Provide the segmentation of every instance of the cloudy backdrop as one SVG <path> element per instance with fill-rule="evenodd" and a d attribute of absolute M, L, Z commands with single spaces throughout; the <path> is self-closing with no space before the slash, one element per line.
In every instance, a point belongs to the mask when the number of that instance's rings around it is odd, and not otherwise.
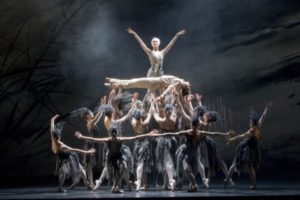
<path fill-rule="evenodd" d="M 56 0 L 51 1 L 31 0 L 2 0 L 0 4 L 0 93 L 0 179 L 6 180 L 25 179 L 30 177 L 46 179 L 53 177 L 55 158 L 50 149 L 49 119 L 57 113 L 63 114 L 80 107 L 86 106 L 92 109 L 97 105 L 100 97 L 107 94 L 108 90 L 103 85 L 105 76 L 126 79 L 145 76 L 149 67 L 149 60 L 133 36 L 126 32 L 127 27 L 132 27 L 149 46 L 153 36 L 160 37 L 162 49 L 178 31 L 185 28 L 186 34 L 180 37 L 165 59 L 164 73 L 181 77 L 191 82 L 193 91 L 204 95 L 203 103 L 212 109 L 219 111 L 225 120 L 215 128 L 224 131 L 231 127 L 238 133 L 247 130 L 250 107 L 261 113 L 268 101 L 273 101 L 274 105 L 270 110 L 262 128 L 263 138 L 261 144 L 263 152 L 263 161 L 260 173 L 275 175 L 280 173 L 299 177 L 300 153 L 299 144 L 300 90 L 300 6 L 298 1 L 272 0 L 249 1 L 230 0 L 226 1 L 216 0 L 199 1 L 195 0 L 151 0 L 120 0 L 110 1 Z M 85 131 L 83 122 L 75 121 L 66 125 L 62 139 L 69 145 L 81 147 L 82 143 L 73 138 L 74 130 Z M 227 147 L 223 138 L 216 139 L 227 164 L 231 163 L 236 142 Z M 106 133 L 100 123 L 100 132 L 104 137 Z M 131 130 L 127 127 L 124 135 L 131 135 Z"/>

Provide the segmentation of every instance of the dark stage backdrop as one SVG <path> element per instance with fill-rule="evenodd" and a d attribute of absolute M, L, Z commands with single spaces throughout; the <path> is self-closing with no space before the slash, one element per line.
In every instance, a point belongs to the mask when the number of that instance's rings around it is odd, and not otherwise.
<path fill-rule="evenodd" d="M 150 47 L 150 41 L 155 35 L 161 39 L 161 47 L 165 46 L 176 33 L 182 29 L 186 29 L 186 34 L 180 37 L 165 59 L 164 68 L 165 74 L 179 76 L 191 82 L 193 91 L 204 95 L 203 103 L 210 108 L 219 111 L 225 120 L 213 128 L 223 131 L 231 128 L 240 133 L 248 129 L 249 113 L 251 106 L 261 114 L 267 101 L 274 101 L 274 106 L 270 109 L 262 129 L 263 138 L 261 143 L 263 158 L 260 173 L 269 176 L 283 174 L 299 178 L 300 156 L 299 116 L 300 112 L 300 6 L 298 0 L 263 0 L 257 1 L 223 0 L 208 0 L 204 1 L 192 0 L 117 0 L 113 1 L 61 0 L 44 1 L 40 0 L 1 0 L 0 5 L 0 130 L 0 180 L 26 180 L 31 177 L 46 180 L 53 178 L 56 157 L 52 154 L 50 144 L 49 119 L 57 113 L 63 114 L 83 106 L 93 109 L 98 103 L 100 97 L 108 94 L 108 89 L 103 86 L 105 76 L 126 79 L 145 76 L 149 67 L 149 60 L 133 36 L 125 32 L 128 26 L 132 27 Z M 73 136 L 75 130 L 85 131 L 84 123 L 80 121 L 73 121 L 65 125 L 62 140 L 67 144 L 77 147 L 82 147 L 82 142 L 76 140 Z M 226 147 L 224 139 L 216 139 L 225 161 L 229 165 L 232 159 L 236 142 Z M 124 135 L 132 135 L 130 127 L 126 124 Z M 106 132 L 100 122 L 100 136 L 106 136 Z"/>

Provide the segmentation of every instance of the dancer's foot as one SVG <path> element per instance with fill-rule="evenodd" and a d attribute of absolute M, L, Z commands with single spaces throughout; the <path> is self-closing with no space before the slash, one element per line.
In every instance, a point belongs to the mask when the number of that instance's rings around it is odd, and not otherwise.
<path fill-rule="evenodd" d="M 88 184 L 87 186 L 88 190 L 93 190 L 93 188 L 91 184 Z"/>
<path fill-rule="evenodd" d="M 134 182 L 136 186 L 136 191 L 139 192 L 141 186 L 141 182 L 142 181 L 138 180 Z"/>
<path fill-rule="evenodd" d="M 209 179 L 208 178 L 204 178 L 203 181 L 204 187 L 207 189 L 209 189 Z"/>
<path fill-rule="evenodd" d="M 128 181 L 127 186 L 128 186 L 128 190 L 131 191 L 132 191 L 131 187 L 135 184 L 131 181 Z"/>
<path fill-rule="evenodd" d="M 190 185 L 190 187 L 188 191 L 189 192 L 197 192 L 198 190 L 198 189 L 197 185 Z"/>
<path fill-rule="evenodd" d="M 176 181 L 173 179 L 172 178 L 169 182 L 171 191 L 174 191 L 175 189 Z"/>
<path fill-rule="evenodd" d="M 249 189 L 254 190 L 256 189 L 256 185 L 251 185 L 249 188 Z"/>
<path fill-rule="evenodd" d="M 67 190 L 60 188 L 58 188 L 58 192 L 64 193 L 68 191 Z"/>
<path fill-rule="evenodd" d="M 140 186 L 140 191 L 146 191 L 147 189 L 147 187 L 146 186 L 142 186 L 141 188 Z"/>
<path fill-rule="evenodd" d="M 124 191 L 120 189 L 116 188 L 115 187 L 112 191 L 112 193 L 123 193 Z"/>
<path fill-rule="evenodd" d="M 235 187 L 235 184 L 231 178 L 229 179 L 224 179 L 224 188 L 229 187 Z"/>
<path fill-rule="evenodd" d="M 100 180 L 96 180 L 96 184 L 93 188 L 93 191 L 97 190 L 100 186 L 102 182 Z"/>

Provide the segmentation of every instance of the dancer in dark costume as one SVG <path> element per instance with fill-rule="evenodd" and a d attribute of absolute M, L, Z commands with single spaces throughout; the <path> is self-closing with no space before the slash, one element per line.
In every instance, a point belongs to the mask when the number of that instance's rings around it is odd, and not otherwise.
<path fill-rule="evenodd" d="M 92 111 L 85 107 L 82 107 L 71 112 L 70 114 L 70 118 L 75 118 L 80 117 L 80 118 L 85 120 L 86 121 L 86 125 L 89 135 L 89 136 L 93 137 L 97 136 L 97 131 L 98 129 L 97 124 L 101 118 L 103 112 L 99 109 L 96 114 L 95 117 Z M 86 171 L 88 180 L 90 183 L 93 188 L 94 186 L 93 173 L 93 169 L 97 164 L 97 160 L 99 163 L 99 156 L 94 155 L 84 154 L 83 159 L 83 164 Z M 84 149 L 86 150 L 92 148 L 96 148 L 94 143 L 89 142 L 87 141 L 84 145 Z M 103 104 L 103 99 L 101 99 L 101 104 Z M 101 152 L 97 152 L 98 155 Z"/>
<path fill-rule="evenodd" d="M 104 125 L 107 130 L 109 135 L 107 136 L 110 136 L 111 131 L 111 125 L 113 124 L 118 127 L 118 134 L 121 134 L 121 123 L 122 123 L 128 119 L 131 115 L 131 110 L 129 110 L 127 114 L 121 118 L 119 119 L 115 119 L 116 112 L 114 107 L 112 105 L 108 104 L 103 104 L 105 105 L 102 105 L 97 109 L 102 110 L 105 116 L 104 119 Z M 107 146 L 105 143 L 103 149 L 103 161 L 104 167 L 100 176 L 99 179 L 96 180 L 96 184 L 93 189 L 94 191 L 98 189 L 101 185 L 105 178 L 108 179 L 112 179 L 109 176 L 107 165 L 107 159 L 108 151 Z M 130 166 L 134 167 L 133 166 L 133 158 L 130 151 L 129 147 L 125 145 L 122 145 L 122 149 L 125 154 L 127 154 L 127 156 L 126 156 L 130 161 Z M 110 94 L 108 101 L 110 103 L 112 102 L 112 98 L 114 98 L 115 94 L 114 88 Z M 128 186 L 131 191 L 131 184 L 128 180 L 124 180 L 127 182 Z M 104 103 L 106 103 L 106 101 L 104 98 Z"/>
<path fill-rule="evenodd" d="M 122 179 L 123 178 L 127 180 L 129 179 L 128 159 L 125 157 L 127 156 L 122 149 L 122 144 L 123 142 L 132 141 L 138 139 L 147 138 L 145 137 L 154 136 L 155 138 L 155 130 L 148 134 L 140 135 L 132 137 L 118 137 L 118 131 L 116 127 L 111 127 L 111 136 L 107 138 L 96 138 L 83 136 L 81 133 L 77 132 L 75 134 L 76 137 L 80 139 L 87 140 L 94 142 L 106 143 L 107 145 L 108 150 L 107 161 L 107 167 L 109 175 L 113 180 L 113 185 L 111 190 L 113 193 L 117 193 L 124 192 L 117 187 Z"/>
<path fill-rule="evenodd" d="M 150 67 L 147 74 L 147 77 L 155 77 L 164 75 L 163 68 L 163 61 L 164 57 L 169 51 L 175 43 L 179 36 L 185 34 L 185 30 L 181 30 L 181 31 L 177 33 L 167 46 L 162 50 L 161 51 L 159 50 L 160 42 L 159 38 L 154 37 L 151 41 L 152 50 L 149 49 L 143 41 L 138 35 L 137 33 L 130 28 L 127 29 L 128 33 L 133 34 L 136 39 L 139 43 L 149 58 L 151 66 Z"/>
<path fill-rule="evenodd" d="M 175 179 L 175 153 L 178 146 L 177 140 L 173 137 L 169 138 L 162 137 L 158 137 L 157 142 L 155 154 L 156 154 L 158 171 L 159 173 L 163 174 L 164 178 L 164 189 L 170 189 L 174 191 L 176 183 Z M 160 128 L 160 132 L 175 132 L 176 130 L 177 114 L 176 114 L 174 105 L 170 104 L 165 104 L 163 111 L 163 115 L 162 118 L 159 114 L 159 110 L 154 110 L 153 116 Z M 157 106 L 157 101 L 156 104 Z"/>
<path fill-rule="evenodd" d="M 201 158 L 200 152 L 199 143 L 202 137 L 209 135 L 220 135 L 225 136 L 229 135 L 229 132 L 225 133 L 215 132 L 202 131 L 198 130 L 200 126 L 200 123 L 197 117 L 193 117 L 192 122 L 192 129 L 186 130 L 181 131 L 173 133 L 165 133 L 159 134 L 163 137 L 164 136 L 174 136 L 185 135 L 186 137 L 186 142 L 185 144 L 181 146 L 181 150 L 178 154 L 177 161 L 177 163 L 182 163 L 182 168 L 176 168 L 179 170 L 183 170 L 186 174 L 190 182 L 189 192 L 194 192 L 198 190 L 198 187 L 196 182 L 195 177 L 199 172 L 203 180 L 202 180 L 207 189 L 208 187 L 208 180 L 205 176 L 203 165 L 200 158 Z"/>
<path fill-rule="evenodd" d="M 206 170 L 207 170 L 207 176 L 210 181 L 213 175 L 214 177 L 218 171 L 221 170 L 225 174 L 225 180 L 227 176 L 228 178 L 228 169 L 223 159 L 222 158 L 215 142 L 211 137 L 207 136 L 202 139 L 200 144 L 202 161 Z M 205 106 L 202 105 L 202 96 L 203 95 L 195 94 L 196 100 L 198 101 L 198 105 L 195 109 L 195 113 L 200 120 L 201 124 L 200 129 L 203 130 L 208 131 L 212 124 L 220 119 L 220 117 L 218 113 L 214 111 L 208 111 Z M 224 186 L 233 186 L 236 184 L 231 180 L 233 179 L 229 179 L 229 181 L 225 182 Z"/>
<path fill-rule="evenodd" d="M 140 190 L 142 183 L 145 190 L 147 181 L 146 172 L 151 172 L 150 168 L 154 166 L 150 166 L 151 160 L 151 155 L 152 151 L 150 148 L 150 142 L 151 142 L 149 138 L 143 138 L 145 139 L 140 139 L 135 141 L 134 144 L 133 152 L 134 160 L 136 171 L 136 175 L 137 179 L 135 182 L 136 187 L 136 191 Z M 143 118 L 142 114 L 142 110 L 138 108 L 137 107 L 133 109 L 132 113 L 132 117 L 131 124 L 133 128 L 135 135 L 138 135 L 145 134 L 148 128 L 148 125 L 151 119 L 151 118 L 153 111 L 151 108 L 148 113 L 146 118 Z M 137 96 L 136 94 L 133 98 L 134 105 L 137 101 Z"/>
<path fill-rule="evenodd" d="M 238 172 L 243 169 L 248 170 L 248 171 L 252 184 L 249 189 L 256 189 L 256 173 L 260 163 L 261 158 L 260 157 L 260 151 L 258 145 L 261 138 L 261 132 L 260 130 L 263 122 L 268 110 L 272 105 L 272 103 L 268 103 L 263 113 L 260 118 L 256 112 L 252 111 L 250 115 L 250 129 L 246 132 L 237 136 L 228 138 L 228 143 L 232 142 L 239 139 L 243 139 L 236 148 L 235 154 L 232 165 L 229 170 L 229 174 L 225 181 L 228 181 L 232 176 L 234 172 Z"/>
<path fill-rule="evenodd" d="M 87 151 L 70 147 L 65 144 L 61 141 L 61 132 L 64 122 L 59 122 L 55 124 L 55 120 L 60 116 L 56 114 L 51 120 L 50 130 L 51 136 L 51 142 L 52 152 L 58 156 L 59 160 L 59 179 L 58 192 L 66 192 L 66 190 L 63 190 L 63 187 L 65 180 L 71 178 L 72 180 L 72 184 L 69 189 L 73 189 L 80 181 L 82 177 L 84 184 L 89 188 L 87 189 L 92 189 L 91 185 L 87 179 L 85 170 L 84 170 L 79 161 L 78 157 L 76 153 L 81 153 L 93 155 L 95 152 L 94 148 Z"/>

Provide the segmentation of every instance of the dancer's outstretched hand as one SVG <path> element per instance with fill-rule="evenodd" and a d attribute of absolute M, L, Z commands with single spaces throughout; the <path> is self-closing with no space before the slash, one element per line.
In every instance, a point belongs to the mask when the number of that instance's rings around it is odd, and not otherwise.
<path fill-rule="evenodd" d="M 185 29 L 182 30 L 177 33 L 178 36 L 182 35 L 186 33 Z"/>
<path fill-rule="evenodd" d="M 133 31 L 129 26 L 127 30 L 128 32 L 128 33 L 132 34 L 136 34 L 135 31 Z"/>
<path fill-rule="evenodd" d="M 268 109 L 269 108 L 273 106 L 273 102 L 268 102 L 267 105 Z"/>
<path fill-rule="evenodd" d="M 150 135 L 157 135 L 158 134 L 158 130 L 157 129 L 153 129 L 150 133 Z"/>
<path fill-rule="evenodd" d="M 83 136 L 82 135 L 80 132 L 76 131 L 74 135 L 76 137 L 79 139 Z"/>
<path fill-rule="evenodd" d="M 226 143 L 228 146 L 231 142 L 231 138 L 233 137 L 234 132 L 231 128 L 227 133 L 226 138 Z"/>
<path fill-rule="evenodd" d="M 95 154 L 96 150 L 93 148 L 92 148 L 88 150 L 88 153 L 91 154 Z"/>

